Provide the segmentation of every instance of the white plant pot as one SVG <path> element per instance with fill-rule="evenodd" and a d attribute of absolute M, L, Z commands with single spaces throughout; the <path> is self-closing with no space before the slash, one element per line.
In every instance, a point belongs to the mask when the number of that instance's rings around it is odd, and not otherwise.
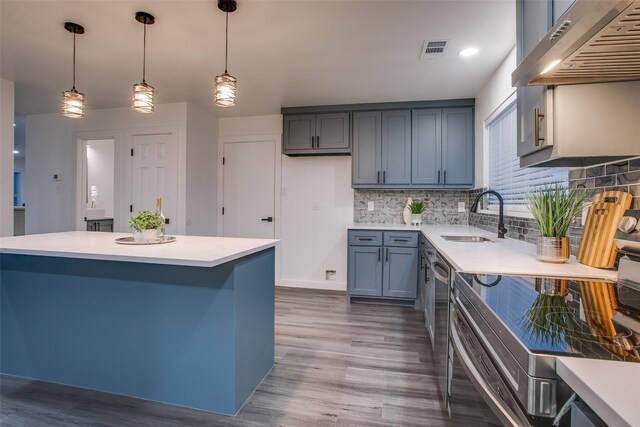
<path fill-rule="evenodd" d="M 418 226 L 422 224 L 422 214 L 411 214 L 411 221 L 412 225 L 414 225 Z"/>
<path fill-rule="evenodd" d="M 156 229 L 148 229 L 146 230 L 141 231 L 143 232 L 134 231 L 134 241 L 137 243 L 147 243 L 155 241 L 158 239 L 158 230 Z"/>

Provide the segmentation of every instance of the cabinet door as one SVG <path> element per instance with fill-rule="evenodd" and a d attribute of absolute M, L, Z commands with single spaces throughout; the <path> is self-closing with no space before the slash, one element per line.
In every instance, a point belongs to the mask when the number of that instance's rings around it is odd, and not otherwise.
<path fill-rule="evenodd" d="M 417 292 L 418 266 L 418 248 L 384 247 L 384 267 L 383 290 L 382 295 L 387 297 L 406 298 L 415 299 Z"/>
<path fill-rule="evenodd" d="M 347 150 L 350 148 L 349 131 L 349 113 L 338 113 L 334 114 L 316 114 L 316 149 L 343 149 Z"/>
<path fill-rule="evenodd" d="M 382 114 L 382 170 L 383 174 L 382 179 L 383 184 L 411 184 L 411 111 L 406 110 L 404 111 L 384 111 Z"/>
<path fill-rule="evenodd" d="M 412 184 L 433 185 L 438 185 L 440 182 L 441 168 L 441 109 L 423 109 L 412 111 L 412 173 L 411 180 Z"/>
<path fill-rule="evenodd" d="M 537 140 L 535 133 L 536 125 L 539 130 L 539 137 L 546 134 L 546 124 L 552 111 L 547 111 L 546 104 L 546 90 L 544 86 L 517 87 L 517 103 L 518 129 L 517 152 L 520 157 L 546 147 L 544 141 Z M 517 50 L 517 59 L 519 64 L 526 57 L 547 33 L 552 26 L 553 18 L 553 5 L 551 0 L 518 0 L 516 4 Z"/>
<path fill-rule="evenodd" d="M 291 116 L 285 116 L 284 120 L 283 139 L 283 151 L 300 150 L 312 150 L 312 137 L 315 137 L 316 124 L 315 119 L 315 115 L 293 115 Z"/>
<path fill-rule="evenodd" d="M 353 115 L 353 143 L 352 166 L 352 184 L 376 184 L 380 183 L 381 165 L 381 112 L 355 112 Z"/>
<path fill-rule="evenodd" d="M 442 109 L 442 166 L 443 174 L 441 183 L 446 186 L 472 186 L 474 179 L 474 159 L 473 155 L 474 151 L 473 124 L 473 110 L 469 108 Z"/>
<path fill-rule="evenodd" d="M 348 290 L 350 295 L 363 296 L 382 296 L 382 271 L 383 269 L 382 256 L 383 247 L 357 246 L 349 246 L 348 263 Z"/>

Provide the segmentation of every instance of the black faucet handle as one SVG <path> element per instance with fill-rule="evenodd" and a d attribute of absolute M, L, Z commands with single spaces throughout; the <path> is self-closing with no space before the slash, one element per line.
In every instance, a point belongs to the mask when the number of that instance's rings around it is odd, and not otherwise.
<path fill-rule="evenodd" d="M 499 226 L 498 231 L 498 237 L 500 238 L 504 238 L 505 234 L 509 231 L 508 230 L 507 228 L 503 226 Z"/>

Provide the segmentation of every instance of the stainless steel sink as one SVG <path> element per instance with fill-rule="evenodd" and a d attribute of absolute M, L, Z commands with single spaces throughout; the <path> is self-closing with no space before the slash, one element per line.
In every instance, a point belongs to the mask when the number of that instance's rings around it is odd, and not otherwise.
<path fill-rule="evenodd" d="M 492 242 L 492 240 L 488 238 L 481 236 L 454 235 L 442 235 L 441 237 L 446 240 L 450 241 L 461 242 Z"/>

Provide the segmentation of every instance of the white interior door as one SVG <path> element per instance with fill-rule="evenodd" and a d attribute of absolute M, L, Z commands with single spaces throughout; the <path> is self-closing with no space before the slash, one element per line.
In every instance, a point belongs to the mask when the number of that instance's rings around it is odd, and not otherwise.
<path fill-rule="evenodd" d="M 177 167 L 177 139 L 173 133 L 149 133 L 145 134 L 133 134 L 132 139 L 132 146 L 133 150 L 132 159 L 131 201 L 133 214 L 145 209 L 154 212 L 156 197 L 162 197 L 163 212 L 168 221 L 166 228 L 166 234 L 175 234 L 176 230 L 175 224 L 177 219 L 177 194 L 178 190 Z"/>
<path fill-rule="evenodd" d="M 225 143 L 223 150 L 224 161 L 223 170 L 223 235 L 229 237 L 275 238 L 275 221 L 280 219 L 275 218 L 275 181 L 276 143 L 272 140 L 264 141 L 238 142 Z"/>

